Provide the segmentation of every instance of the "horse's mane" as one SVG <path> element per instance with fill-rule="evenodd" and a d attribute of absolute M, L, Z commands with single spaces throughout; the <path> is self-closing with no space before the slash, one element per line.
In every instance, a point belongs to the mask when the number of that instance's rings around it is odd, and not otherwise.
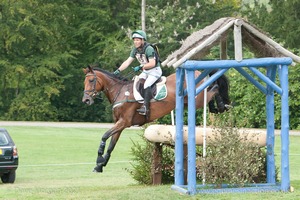
<path fill-rule="evenodd" d="M 98 71 L 114 79 L 116 79 L 120 81 L 126 82 L 130 82 L 132 80 L 128 80 L 127 78 L 117 75 L 116 75 L 113 73 L 107 71 L 103 69 L 96 67 L 92 67 L 93 70 Z"/>

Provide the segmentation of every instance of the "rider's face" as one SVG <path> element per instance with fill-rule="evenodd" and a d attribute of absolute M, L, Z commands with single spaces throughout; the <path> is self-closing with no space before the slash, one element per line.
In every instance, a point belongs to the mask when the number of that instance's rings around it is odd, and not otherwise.
<path fill-rule="evenodd" d="M 139 48 L 142 47 L 143 41 L 143 39 L 137 38 L 133 38 L 133 40 L 135 48 Z"/>

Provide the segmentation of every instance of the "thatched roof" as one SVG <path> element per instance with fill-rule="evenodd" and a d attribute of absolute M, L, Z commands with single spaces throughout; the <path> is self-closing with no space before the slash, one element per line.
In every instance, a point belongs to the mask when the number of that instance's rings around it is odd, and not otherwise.
<path fill-rule="evenodd" d="M 228 17 L 219 19 L 212 24 L 198 31 L 193 33 L 185 39 L 180 48 L 168 56 L 166 60 L 161 64 L 170 66 L 177 67 L 185 61 L 189 59 L 199 60 L 205 56 L 213 46 L 219 45 L 221 41 L 227 40 L 227 37 L 230 32 L 234 31 L 234 39 L 236 43 L 237 41 L 237 46 L 235 47 L 236 55 L 242 59 L 242 44 L 248 47 L 254 53 L 256 57 L 290 57 L 296 62 L 300 63 L 300 57 L 287 50 L 271 39 L 267 34 L 260 30 L 256 27 L 243 19 L 240 19 Z"/>

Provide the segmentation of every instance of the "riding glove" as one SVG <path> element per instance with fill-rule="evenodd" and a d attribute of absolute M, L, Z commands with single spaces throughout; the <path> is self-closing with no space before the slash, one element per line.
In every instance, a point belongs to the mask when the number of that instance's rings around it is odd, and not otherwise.
<path fill-rule="evenodd" d="M 115 72 L 114 70 L 114 74 L 117 75 L 121 72 L 120 71 L 118 68 Z"/>
<path fill-rule="evenodd" d="M 137 66 L 133 68 L 134 72 L 138 72 L 142 67 L 143 66 Z"/>

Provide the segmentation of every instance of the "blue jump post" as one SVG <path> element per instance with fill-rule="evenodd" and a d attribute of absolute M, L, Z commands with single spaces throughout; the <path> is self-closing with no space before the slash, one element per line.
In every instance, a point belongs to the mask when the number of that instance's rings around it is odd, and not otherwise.
<path fill-rule="evenodd" d="M 289 117 L 288 94 L 288 67 L 292 62 L 292 58 L 261 58 L 259 59 L 248 59 L 238 62 L 234 60 L 200 61 L 187 61 L 176 69 L 176 128 L 175 151 L 175 183 L 171 188 L 182 193 L 193 195 L 197 193 L 211 193 L 234 192 L 250 192 L 273 191 L 279 191 L 288 192 L 290 188 L 289 157 Z M 197 95 L 223 74 L 231 68 L 235 69 L 253 84 L 262 92 L 266 95 L 267 123 L 267 183 L 263 184 L 249 184 L 249 187 L 243 188 L 204 189 L 205 186 L 196 184 L 196 154 L 195 131 L 195 96 Z M 275 140 L 274 113 L 274 91 L 281 95 L 281 183 L 276 183 L 275 175 L 274 140 Z M 188 162 L 188 183 L 184 186 L 183 141 L 183 102 L 185 94 L 188 94 Z M 219 71 L 209 78 L 196 89 L 196 84 L 202 80 L 215 68 Z M 267 85 L 263 85 L 255 79 L 246 71 L 242 68 L 247 68 L 260 79 Z M 203 70 L 201 75 L 195 79 L 194 74 L 194 70 Z M 275 80 L 277 71 L 278 71 L 281 87 L 276 85 Z M 256 68 L 264 67 L 268 70 L 265 76 Z M 183 89 L 184 77 L 186 77 L 187 88 Z"/>

